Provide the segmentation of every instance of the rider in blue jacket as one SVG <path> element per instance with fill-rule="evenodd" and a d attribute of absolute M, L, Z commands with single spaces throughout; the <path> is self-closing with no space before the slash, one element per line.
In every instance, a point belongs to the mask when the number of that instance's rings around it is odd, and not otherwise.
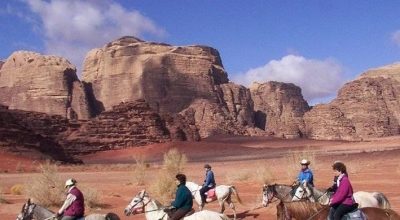
<path fill-rule="evenodd" d="M 200 188 L 200 193 L 203 206 L 206 202 L 206 195 L 205 193 L 209 190 L 215 187 L 216 185 L 213 172 L 211 171 L 211 167 L 209 164 L 205 164 L 204 167 L 206 170 L 206 176 L 203 184 L 201 190 Z"/>
<path fill-rule="evenodd" d="M 313 179 L 313 173 L 309 168 L 310 163 L 308 160 L 304 159 L 300 162 L 301 166 L 302 166 L 297 178 L 297 185 L 303 183 L 301 182 L 306 182 L 311 185 L 314 186 Z"/>

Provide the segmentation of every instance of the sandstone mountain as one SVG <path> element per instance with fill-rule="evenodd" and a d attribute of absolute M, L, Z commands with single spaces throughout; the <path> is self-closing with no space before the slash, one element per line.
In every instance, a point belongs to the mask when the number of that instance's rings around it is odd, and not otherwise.
<path fill-rule="evenodd" d="M 67 60 L 63 58 L 55 56 L 44 56 L 37 53 L 24 51 L 19 51 L 13 53 L 0 68 L 0 100 L 0 104 L 7 106 L 11 109 L 17 109 L 47 113 L 51 115 L 60 115 L 64 117 L 74 119 L 78 115 L 83 119 L 89 118 L 90 114 L 85 93 L 76 74 L 76 68 Z"/>
<path fill-rule="evenodd" d="M 313 139 L 334 140 L 360 140 L 379 137 L 386 137 L 400 134 L 400 81 L 387 75 L 383 74 L 384 76 L 378 76 L 374 75 L 371 77 L 364 76 L 351 82 L 347 83 L 339 90 L 338 97 L 328 104 L 321 104 L 316 106 L 304 115 L 304 119 L 306 126 L 306 133 L 308 137 Z M 397 70 L 397 76 L 400 75 L 400 67 Z M 382 74 L 379 70 L 375 70 L 377 74 Z"/>
<path fill-rule="evenodd" d="M 341 88 L 336 99 L 326 104 L 319 104 L 311 108 L 303 98 L 299 87 L 291 83 L 271 82 L 253 83 L 249 88 L 230 82 L 218 51 L 212 47 L 198 45 L 188 46 L 174 46 L 162 43 L 146 42 L 134 37 L 122 37 L 100 48 L 94 49 L 87 54 L 84 63 L 82 80 L 78 79 L 75 67 L 66 59 L 55 56 L 45 56 L 34 52 L 20 51 L 14 53 L 4 62 L 0 62 L 0 104 L 6 106 L 0 113 L 0 135 L 7 140 L 2 146 L 9 146 L 16 142 L 24 143 L 28 146 L 51 146 L 38 144 L 44 141 L 62 149 L 65 154 L 79 154 L 102 150 L 144 145 L 151 143 L 175 140 L 194 140 L 220 134 L 251 135 L 265 135 L 288 139 L 305 138 L 328 140 L 364 140 L 370 138 L 400 135 L 400 63 L 369 70 Z M 32 138 L 24 137 L 20 142 L 17 134 L 9 131 L 14 126 L 20 127 L 22 123 L 25 136 L 40 135 Z"/>

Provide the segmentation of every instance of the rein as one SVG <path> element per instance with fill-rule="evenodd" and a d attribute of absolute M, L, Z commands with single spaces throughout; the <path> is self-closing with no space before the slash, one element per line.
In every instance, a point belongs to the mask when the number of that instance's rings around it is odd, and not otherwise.
<path fill-rule="evenodd" d="M 328 207 L 328 206 L 325 207 L 315 213 L 306 220 L 311 220 L 312 219 L 318 214 Z"/>

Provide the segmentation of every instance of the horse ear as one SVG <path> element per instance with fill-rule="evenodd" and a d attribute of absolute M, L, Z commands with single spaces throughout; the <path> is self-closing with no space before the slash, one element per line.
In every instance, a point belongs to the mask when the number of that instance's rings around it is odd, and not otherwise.
<path fill-rule="evenodd" d="M 31 204 L 31 198 L 28 198 L 27 204 Z"/>

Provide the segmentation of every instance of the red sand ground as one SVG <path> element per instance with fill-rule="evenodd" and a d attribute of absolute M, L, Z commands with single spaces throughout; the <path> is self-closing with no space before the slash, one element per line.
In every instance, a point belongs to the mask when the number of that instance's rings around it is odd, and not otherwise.
<path fill-rule="evenodd" d="M 170 148 L 177 148 L 187 155 L 189 160 L 185 169 L 189 180 L 199 183 L 203 182 L 204 174 L 203 164 L 207 163 L 211 164 L 218 184 L 230 184 L 236 187 L 244 204 L 235 203 L 239 219 L 276 219 L 276 203 L 266 207 L 261 207 L 261 199 L 262 183 L 253 176 L 258 166 L 266 166 L 274 178 L 270 183 L 283 183 L 288 184 L 293 181 L 293 177 L 289 178 L 287 171 L 294 168 L 288 163 L 288 159 L 293 151 L 305 151 L 315 153 L 315 160 L 311 164 L 315 177 L 315 183 L 318 188 L 326 188 L 331 185 L 333 175 L 331 164 L 338 159 L 345 162 L 348 167 L 350 178 L 355 191 L 380 191 L 387 196 L 394 210 L 400 214 L 400 187 L 399 183 L 400 171 L 400 137 L 371 140 L 367 142 L 344 142 L 297 140 L 277 140 L 260 137 L 231 137 L 227 136 L 204 140 L 200 142 L 175 142 L 135 148 L 103 152 L 82 157 L 86 165 L 82 166 L 60 166 L 59 170 L 63 180 L 72 177 L 77 179 L 80 187 L 93 187 L 101 194 L 103 207 L 99 210 L 88 210 L 87 213 L 100 213 L 115 212 L 124 220 L 132 219 L 142 220 L 146 218 L 143 214 L 127 217 L 123 215 L 123 210 L 137 192 L 144 188 L 149 191 L 151 183 L 155 179 L 162 163 L 163 154 Z M 1 219 L 15 219 L 27 197 L 23 195 L 12 195 L 9 190 L 13 185 L 26 183 L 36 175 L 32 170 L 38 170 L 38 162 L 27 157 L 19 156 L 5 152 L 0 152 L 0 189 L 6 202 L 0 205 L 0 213 Z M 147 172 L 148 180 L 144 186 L 133 186 L 133 173 L 129 164 L 134 164 L 135 160 L 139 155 L 143 155 L 150 166 Z M 251 179 L 228 182 L 228 177 L 235 173 L 253 175 Z M 217 201 L 206 205 L 206 209 L 218 211 L 219 207 Z M 232 211 L 227 205 L 225 213 L 232 217 Z"/>

